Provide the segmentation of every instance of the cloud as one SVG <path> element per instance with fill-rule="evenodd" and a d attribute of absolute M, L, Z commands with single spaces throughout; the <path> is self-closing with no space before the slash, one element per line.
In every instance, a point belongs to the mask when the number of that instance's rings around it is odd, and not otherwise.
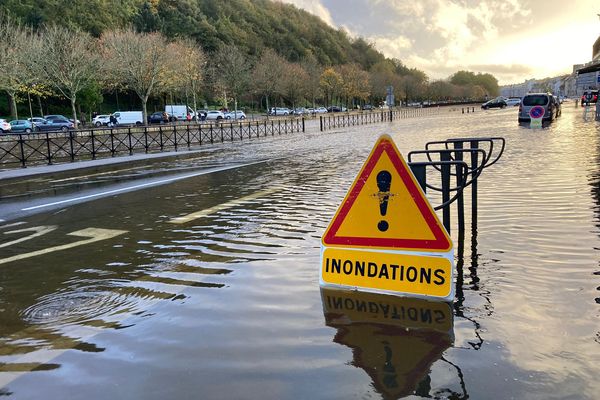
<path fill-rule="evenodd" d="M 316 15 L 334 27 L 344 27 L 352 37 L 360 36 L 371 42 L 388 57 L 401 59 L 407 66 L 422 69 L 433 79 L 443 79 L 452 73 L 462 69 L 493 73 L 501 82 L 508 83 L 532 78 L 532 74 L 539 76 L 549 76 L 571 70 L 572 64 L 589 61 L 593 42 L 600 32 L 597 16 L 590 11 L 597 7 L 597 0 L 579 0 L 565 7 L 563 0 L 546 0 L 542 5 L 536 0 L 425 0 L 414 1 L 400 0 L 279 0 L 291 3 Z"/>

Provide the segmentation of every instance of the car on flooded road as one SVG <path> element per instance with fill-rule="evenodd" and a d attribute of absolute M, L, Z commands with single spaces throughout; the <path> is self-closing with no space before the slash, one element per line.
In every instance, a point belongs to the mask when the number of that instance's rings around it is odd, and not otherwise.
<path fill-rule="evenodd" d="M 532 93 L 524 96 L 519 107 L 518 122 L 527 122 L 531 121 L 530 111 L 534 107 L 539 106 L 544 108 L 543 121 L 552 121 L 561 115 L 560 103 L 556 97 L 548 93 Z"/>
<path fill-rule="evenodd" d="M 581 97 L 581 105 L 582 107 L 586 105 L 595 104 L 597 103 L 598 99 L 599 91 L 597 90 L 587 90 L 589 91 L 584 91 L 584 92 Z"/>
<path fill-rule="evenodd" d="M 492 108 L 502 108 L 500 109 L 507 107 L 507 103 L 505 99 L 500 97 L 490 100 L 482 105 L 481 108 L 485 110 Z"/>

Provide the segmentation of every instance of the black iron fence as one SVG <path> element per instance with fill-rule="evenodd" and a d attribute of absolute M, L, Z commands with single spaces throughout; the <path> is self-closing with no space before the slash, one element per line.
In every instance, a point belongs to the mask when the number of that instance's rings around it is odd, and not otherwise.
<path fill-rule="evenodd" d="M 320 115 L 320 132 L 331 129 L 385 122 L 390 122 L 394 120 L 414 117 L 435 115 L 440 113 L 440 108 L 437 107 L 433 108 L 407 108 L 387 110 L 379 110 L 355 113 L 345 113 Z"/>
<path fill-rule="evenodd" d="M 0 168 L 69 162 L 144 153 L 171 151 L 220 142 L 233 141 L 292 133 L 305 132 L 305 122 L 303 118 L 292 119 L 206 124 L 175 125 L 152 127 L 105 128 L 78 130 L 78 131 L 9 135 L 0 137 Z"/>

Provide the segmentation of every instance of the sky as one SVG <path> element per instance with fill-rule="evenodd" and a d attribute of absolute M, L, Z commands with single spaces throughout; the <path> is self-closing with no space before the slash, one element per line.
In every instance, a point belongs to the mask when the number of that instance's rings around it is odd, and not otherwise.
<path fill-rule="evenodd" d="M 501 84 L 519 83 L 532 78 L 538 79 L 572 73 L 573 64 L 582 64 L 592 60 L 592 44 L 600 35 L 600 0 L 346 0 L 279 0 L 297 6 L 317 16 L 333 27 L 345 29 L 352 37 L 363 37 L 389 58 L 399 58 L 405 65 L 426 71 L 431 80 L 447 78 L 459 69 L 493 74 Z"/>

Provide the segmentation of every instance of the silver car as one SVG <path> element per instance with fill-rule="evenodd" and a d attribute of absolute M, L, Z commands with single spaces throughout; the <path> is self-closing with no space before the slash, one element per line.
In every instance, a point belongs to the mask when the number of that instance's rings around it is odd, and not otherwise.
<path fill-rule="evenodd" d="M 560 115 L 560 110 L 556 103 L 552 94 L 544 93 L 532 93 L 524 96 L 519 107 L 518 122 L 529 122 L 531 119 L 530 112 L 532 108 L 539 106 L 543 108 L 544 112 L 542 119 L 545 121 L 551 121 Z"/>

